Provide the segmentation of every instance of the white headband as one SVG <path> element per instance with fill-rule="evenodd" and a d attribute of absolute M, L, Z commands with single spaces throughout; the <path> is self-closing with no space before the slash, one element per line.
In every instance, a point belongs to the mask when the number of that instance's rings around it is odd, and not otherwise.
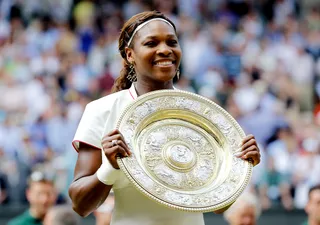
<path fill-rule="evenodd" d="M 134 31 L 131 37 L 128 42 L 127 46 L 130 46 L 131 43 L 133 38 L 138 31 L 144 26 L 150 22 L 152 21 L 156 21 L 156 20 L 165 22 L 171 26 L 173 28 L 174 28 L 172 24 L 168 21 L 162 18 L 154 18 L 149 20 L 148 20 L 144 22 L 138 26 L 137 27 Z"/>

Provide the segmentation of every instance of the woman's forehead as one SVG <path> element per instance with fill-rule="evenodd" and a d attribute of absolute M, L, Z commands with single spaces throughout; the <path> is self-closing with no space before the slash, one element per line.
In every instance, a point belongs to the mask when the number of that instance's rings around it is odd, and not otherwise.
<path fill-rule="evenodd" d="M 177 36 L 173 27 L 167 23 L 163 21 L 152 21 L 143 27 L 137 32 L 136 37 L 138 39 L 145 39 L 149 37 L 172 36 Z"/>

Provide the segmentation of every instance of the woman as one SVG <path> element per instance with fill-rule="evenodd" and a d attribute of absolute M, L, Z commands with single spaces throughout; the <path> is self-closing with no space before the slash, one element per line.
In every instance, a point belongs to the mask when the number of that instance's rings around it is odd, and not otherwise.
<path fill-rule="evenodd" d="M 130 152 L 121 133 L 115 129 L 117 119 L 127 105 L 139 96 L 152 91 L 164 89 L 173 89 L 173 79 L 178 73 L 182 53 L 179 44 L 174 24 L 160 12 L 144 12 L 134 16 L 125 23 L 119 36 L 119 50 L 124 60 L 124 66 L 119 77 L 116 81 L 113 89 L 114 93 L 105 97 L 89 103 L 86 108 L 75 136 L 73 144 L 79 153 L 75 171 L 74 180 L 69 189 L 69 193 L 73 203 L 74 210 L 82 216 L 86 216 L 92 212 L 104 202 L 112 187 L 115 197 L 115 205 L 111 225 L 145 225 L 163 224 L 170 225 L 200 225 L 204 224 L 202 213 L 188 213 L 169 209 L 148 199 L 133 187 L 119 168 L 115 156 L 125 157 L 130 156 Z M 253 160 L 254 166 L 260 162 L 260 154 L 254 138 L 252 134 L 244 139 L 240 158 Z"/>

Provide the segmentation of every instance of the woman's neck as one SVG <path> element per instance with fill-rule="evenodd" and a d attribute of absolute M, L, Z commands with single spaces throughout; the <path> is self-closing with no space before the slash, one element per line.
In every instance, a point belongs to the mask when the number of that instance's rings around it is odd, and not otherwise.
<path fill-rule="evenodd" d="M 173 89 L 173 80 L 166 82 L 153 82 L 139 81 L 134 84 L 138 97 L 139 96 L 152 91 L 167 89 Z"/>

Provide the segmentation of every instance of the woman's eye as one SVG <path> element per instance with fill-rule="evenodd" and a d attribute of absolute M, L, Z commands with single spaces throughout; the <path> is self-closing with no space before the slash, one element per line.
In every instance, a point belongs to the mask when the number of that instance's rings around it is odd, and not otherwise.
<path fill-rule="evenodd" d="M 146 42 L 145 45 L 151 47 L 156 45 L 156 42 L 152 41 L 148 41 L 150 42 Z"/>
<path fill-rule="evenodd" d="M 168 44 L 174 46 L 178 44 L 179 43 L 175 40 L 170 40 Z"/>

